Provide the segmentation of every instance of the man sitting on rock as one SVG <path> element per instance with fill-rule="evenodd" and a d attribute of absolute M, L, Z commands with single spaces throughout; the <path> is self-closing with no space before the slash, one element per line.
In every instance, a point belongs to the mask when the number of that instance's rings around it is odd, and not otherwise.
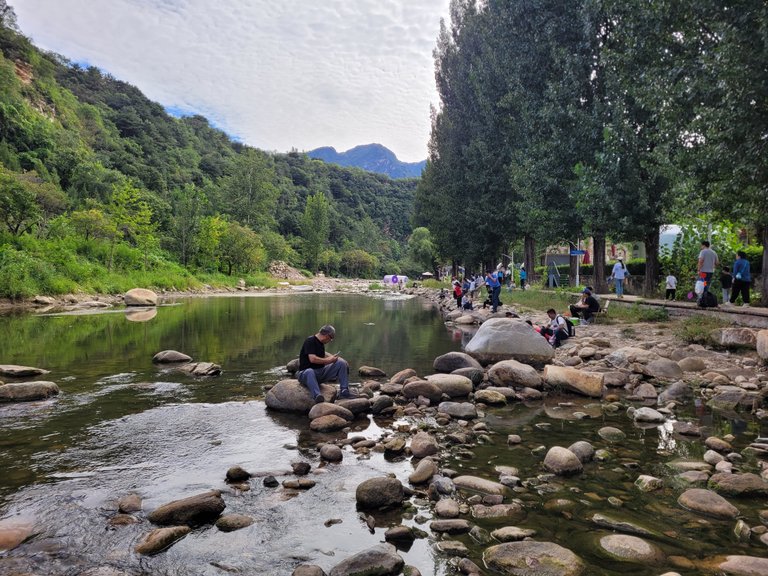
<path fill-rule="evenodd" d="M 314 399 L 315 403 L 321 403 L 326 400 L 321 394 L 319 384 L 329 381 L 338 380 L 340 387 L 340 398 L 350 398 L 354 397 L 349 389 L 348 378 L 349 367 L 347 362 L 337 354 L 326 357 L 325 344 L 335 339 L 335 328 L 330 325 L 324 325 L 316 334 L 307 338 L 302 346 L 299 357 L 299 370 L 296 375 L 300 383 L 308 388 Z"/>
<path fill-rule="evenodd" d="M 569 338 L 568 326 L 563 316 L 562 315 L 558 315 L 554 309 L 547 310 L 547 314 L 550 320 L 550 325 L 546 327 L 542 326 L 540 333 L 547 338 L 549 343 L 556 348 L 560 346 L 562 341 Z"/>

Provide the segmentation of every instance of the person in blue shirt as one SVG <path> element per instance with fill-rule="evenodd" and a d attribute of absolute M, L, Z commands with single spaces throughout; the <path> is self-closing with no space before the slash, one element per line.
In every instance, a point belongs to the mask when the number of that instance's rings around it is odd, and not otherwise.
<path fill-rule="evenodd" d="M 730 300 L 730 304 L 735 304 L 738 297 L 741 293 L 743 306 L 750 306 L 750 285 L 751 281 L 750 268 L 750 264 L 744 251 L 737 251 L 737 258 L 734 263 L 731 272 L 733 278 L 733 282 Z"/>
<path fill-rule="evenodd" d="M 486 276 L 486 283 L 488 287 L 490 294 L 492 308 L 492 312 L 496 314 L 499 304 L 499 298 L 501 286 L 497 274 L 489 270 Z"/>
<path fill-rule="evenodd" d="M 524 291 L 526 287 L 527 273 L 525 268 L 525 264 L 521 264 L 520 267 L 519 275 L 520 279 L 520 288 Z"/>

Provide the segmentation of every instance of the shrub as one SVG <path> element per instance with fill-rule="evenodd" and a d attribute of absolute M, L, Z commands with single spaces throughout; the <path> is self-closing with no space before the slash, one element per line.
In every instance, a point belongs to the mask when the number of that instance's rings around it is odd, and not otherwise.
<path fill-rule="evenodd" d="M 716 329 L 726 327 L 729 323 L 712 316 L 704 315 L 696 315 L 685 319 L 676 326 L 676 335 L 685 342 L 692 343 L 704 344 L 709 342 L 709 336 L 712 331 Z"/>

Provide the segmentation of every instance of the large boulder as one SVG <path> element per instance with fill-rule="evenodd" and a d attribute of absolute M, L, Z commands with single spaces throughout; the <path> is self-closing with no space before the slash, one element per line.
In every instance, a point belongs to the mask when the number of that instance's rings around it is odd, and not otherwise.
<path fill-rule="evenodd" d="M 736 518 L 739 514 L 739 510 L 721 496 L 710 490 L 694 488 L 686 491 L 678 498 L 678 504 L 687 509 L 704 515 L 722 519 L 731 519 Z"/>
<path fill-rule="evenodd" d="M 532 366 L 513 360 L 505 360 L 494 364 L 488 371 L 488 377 L 490 382 L 498 386 L 512 386 L 527 387 L 541 390 L 542 382 L 540 375 Z"/>
<path fill-rule="evenodd" d="M 165 504 L 154 510 L 148 517 L 151 522 L 161 525 L 181 525 L 196 526 L 213 522 L 219 517 L 226 506 L 221 496 L 221 491 L 214 490 Z"/>
<path fill-rule="evenodd" d="M 550 365 L 545 367 L 543 377 L 545 382 L 551 387 L 558 387 L 590 397 L 598 398 L 602 397 L 604 382 L 604 375 L 601 373 L 580 371 L 574 368 L 560 366 Z"/>
<path fill-rule="evenodd" d="M 436 372 L 449 373 L 461 368 L 482 368 L 478 361 L 471 356 L 465 353 L 454 351 L 439 356 L 434 360 L 433 367 Z"/>
<path fill-rule="evenodd" d="M 268 391 L 265 397 L 265 403 L 268 408 L 278 411 L 294 412 L 301 413 L 308 413 L 315 403 L 308 389 L 297 380 L 293 379 L 287 379 L 279 382 Z M 322 395 L 327 399 L 331 399 L 335 392 L 335 386 L 322 384 L 320 386 Z"/>
<path fill-rule="evenodd" d="M 489 364 L 511 359 L 536 365 L 548 363 L 553 359 L 555 352 L 546 340 L 529 325 L 520 319 L 492 318 L 483 323 L 466 347 L 466 352 L 475 358 L 482 364 Z"/>
<path fill-rule="evenodd" d="M 546 454 L 543 464 L 545 469 L 558 475 L 567 475 L 576 474 L 582 472 L 583 468 L 581 460 L 572 452 L 565 448 L 557 446 L 553 446 Z"/>
<path fill-rule="evenodd" d="M 509 542 L 487 548 L 483 554 L 483 559 L 487 567 L 497 573 L 516 576 L 578 576 L 585 573 L 586 567 L 583 561 L 571 551 L 555 543 L 528 540 L 517 542 Z"/>
<path fill-rule="evenodd" d="M 611 534 L 600 538 L 599 544 L 603 552 L 615 560 L 645 565 L 660 565 L 665 559 L 665 555 L 656 545 L 636 536 L 621 534 Z"/>
<path fill-rule="evenodd" d="M 677 380 L 683 376 L 683 370 L 677 362 L 665 358 L 662 358 L 652 361 L 642 367 L 642 373 L 654 379 L 662 379 Z"/>
<path fill-rule="evenodd" d="M 755 349 L 757 341 L 756 334 L 752 329 L 741 327 L 728 327 L 714 330 L 710 333 L 710 338 L 715 345 L 730 349 L 745 348 Z"/>
<path fill-rule="evenodd" d="M 478 492 L 489 495 L 504 495 L 507 491 L 506 487 L 503 484 L 475 476 L 464 475 L 453 478 L 453 482 L 456 488 Z"/>
<path fill-rule="evenodd" d="M 51 397 L 59 394 L 60 390 L 56 383 L 45 381 L 37 381 L 25 383 L 12 383 L 0 385 L 0 403 L 5 402 L 18 402 L 39 400 Z"/>
<path fill-rule="evenodd" d="M 446 414 L 454 418 L 467 420 L 471 420 L 477 418 L 477 411 L 475 405 L 469 402 L 441 402 L 438 406 L 438 412 Z"/>
<path fill-rule="evenodd" d="M 768 362 L 768 330 L 761 330 L 757 333 L 756 340 L 756 345 L 757 353 L 763 362 Z"/>
<path fill-rule="evenodd" d="M 604 359 L 612 366 L 619 368 L 628 368 L 634 363 L 646 364 L 654 360 L 658 359 L 658 355 L 650 351 L 641 348 L 629 347 L 623 347 L 612 352 Z"/>
<path fill-rule="evenodd" d="M 362 509 L 379 509 L 388 508 L 401 505 L 404 498 L 404 491 L 401 482 L 395 478 L 387 477 L 377 477 L 366 480 L 356 487 L 356 498 L 357 506 Z"/>
<path fill-rule="evenodd" d="M 425 377 L 427 381 L 436 385 L 441 389 L 442 393 L 450 397 L 465 397 L 472 393 L 473 389 L 472 381 L 467 377 L 455 374 L 436 374 Z"/>
<path fill-rule="evenodd" d="M 436 403 L 440 401 L 443 393 L 441 389 L 436 383 L 424 380 L 416 380 L 402 386 L 402 393 L 406 398 L 411 399 L 417 398 L 421 396 L 429 399 L 431 403 Z"/>
<path fill-rule="evenodd" d="M 717 567 L 729 576 L 759 576 L 768 574 L 768 558 L 763 558 L 750 556 L 736 555 L 728 555 L 725 560 Z"/>
<path fill-rule="evenodd" d="M 362 551 L 344 560 L 331 569 L 328 576 L 355 576 L 359 575 L 380 576 L 387 576 L 400 574 L 405 563 L 402 557 L 397 553 L 397 549 L 391 544 L 383 543 Z"/>
<path fill-rule="evenodd" d="M 418 432 L 411 440 L 410 448 L 412 453 L 415 458 L 423 458 L 437 453 L 439 449 L 436 439 L 431 435 L 425 432 Z"/>
<path fill-rule="evenodd" d="M 15 378 L 20 378 L 33 377 L 50 373 L 48 371 L 43 369 L 32 367 L 17 365 L 4 365 L 0 364 L 0 376 L 5 376 Z"/>
<path fill-rule="evenodd" d="M 151 290 L 140 288 L 134 288 L 125 293 L 124 300 L 126 306 L 156 306 L 158 302 L 158 297 L 156 293 Z"/>
<path fill-rule="evenodd" d="M 768 496 L 768 482 L 756 474 L 750 473 L 741 473 L 737 474 L 729 473 L 719 473 L 714 475 L 709 479 L 708 486 L 711 489 L 716 491 L 720 494 L 739 497 L 743 496 L 748 497 L 763 497 Z"/>

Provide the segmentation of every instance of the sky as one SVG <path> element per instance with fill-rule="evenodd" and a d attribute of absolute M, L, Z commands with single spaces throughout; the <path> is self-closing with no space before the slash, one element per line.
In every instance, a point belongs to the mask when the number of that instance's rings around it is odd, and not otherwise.
<path fill-rule="evenodd" d="M 40 48 L 61 54 L 71 61 L 94 66 L 139 88 L 145 95 L 175 114 L 200 114 L 239 141 L 265 150 L 283 152 L 294 148 L 304 152 L 322 146 L 333 146 L 340 152 L 361 144 L 380 143 L 392 150 L 400 160 L 411 162 L 426 159 L 430 127 L 430 106 L 440 103 L 435 87 L 433 54 L 441 18 L 448 20 L 449 0 L 9 0 L 15 11 L 20 29 Z"/>

